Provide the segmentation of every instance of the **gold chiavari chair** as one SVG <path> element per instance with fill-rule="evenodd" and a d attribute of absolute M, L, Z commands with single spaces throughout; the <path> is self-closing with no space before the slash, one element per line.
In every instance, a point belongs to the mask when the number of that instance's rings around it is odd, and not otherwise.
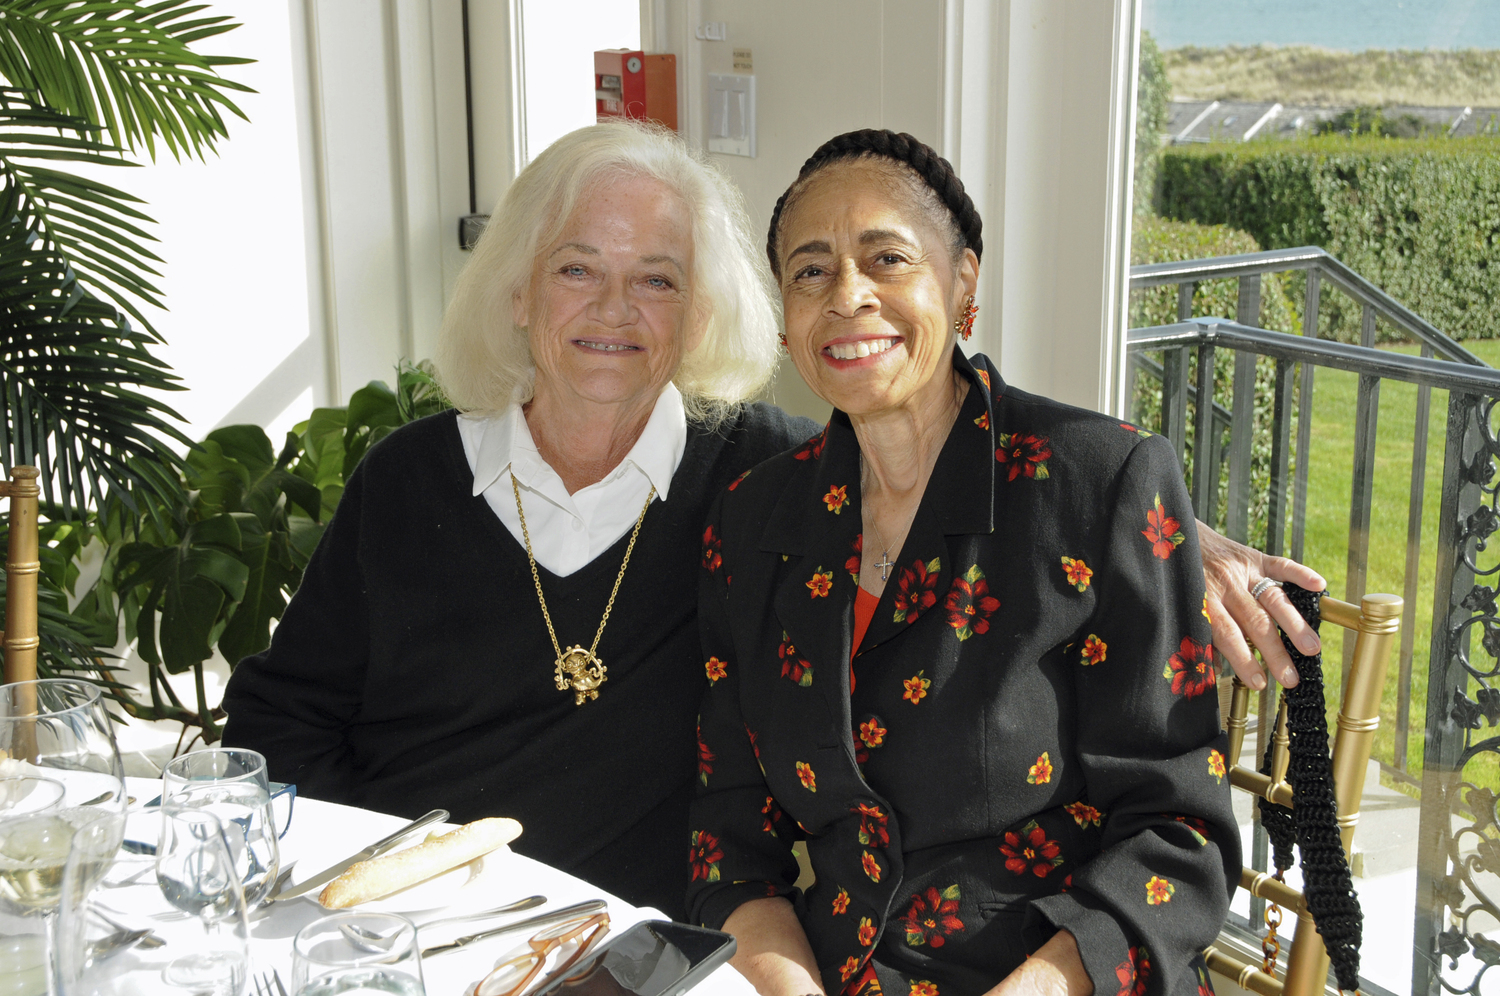
<path fill-rule="evenodd" d="M 6 568 L 5 627 L 3 635 L 3 683 L 34 680 L 37 676 L 36 665 L 38 648 L 39 502 L 38 471 L 36 467 L 22 465 L 12 468 L 10 480 L 0 480 L 0 496 L 9 498 L 9 541 Z"/>
<path fill-rule="evenodd" d="M 1366 594 L 1358 606 L 1326 596 L 1321 601 L 1321 619 L 1356 633 L 1352 661 L 1341 702 L 1332 756 L 1338 826 L 1346 855 L 1350 853 L 1375 731 L 1379 724 L 1379 709 L 1390 653 L 1398 638 L 1404 599 L 1390 594 Z M 1243 867 L 1240 884 L 1248 893 L 1298 914 L 1292 945 L 1282 980 L 1218 944 L 1204 950 L 1209 969 L 1260 996 L 1317 996 L 1324 993 L 1330 961 L 1301 893 L 1268 873 Z M 1246 734 L 1250 689 L 1235 678 L 1227 722 L 1231 786 L 1285 806 L 1293 806 L 1292 786 L 1285 780 L 1289 759 L 1285 699 L 1281 704 L 1273 740 L 1269 776 L 1239 762 Z"/>

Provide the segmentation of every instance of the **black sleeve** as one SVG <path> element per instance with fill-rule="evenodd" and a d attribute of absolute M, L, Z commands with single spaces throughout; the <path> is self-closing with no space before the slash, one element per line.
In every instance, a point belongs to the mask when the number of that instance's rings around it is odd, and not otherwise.
<path fill-rule="evenodd" d="M 360 537 L 363 521 L 365 476 L 361 467 L 352 475 L 336 510 L 266 651 L 246 658 L 234 670 L 223 697 L 227 716 L 224 745 L 252 748 L 266 756 L 271 779 L 296 783 L 300 794 L 329 801 L 353 802 L 356 785 L 353 756 L 345 733 L 360 711 L 368 662 L 369 628 L 365 581 L 360 562 Z"/>
<path fill-rule="evenodd" d="M 1115 483 L 1104 557 L 1094 579 L 1099 596 L 1085 639 L 1097 642 L 1097 663 L 1081 653 L 1076 670 L 1077 756 L 1084 768 L 1089 802 L 1103 812 L 1104 849 L 1072 873 L 1070 890 L 1033 901 L 1027 928 L 1038 941 L 1043 923 L 1072 932 L 1097 992 L 1113 991 L 1127 978 L 1145 983 L 1151 993 L 1196 992 L 1196 956 L 1217 936 L 1238 878 L 1241 844 L 1230 806 L 1196 526 L 1178 465 L 1163 436 L 1136 445 Z"/>

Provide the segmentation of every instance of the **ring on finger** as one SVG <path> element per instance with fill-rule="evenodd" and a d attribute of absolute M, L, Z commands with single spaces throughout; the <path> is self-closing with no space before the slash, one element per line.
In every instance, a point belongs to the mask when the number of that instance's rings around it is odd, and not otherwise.
<path fill-rule="evenodd" d="M 1253 600 L 1254 599 L 1258 601 L 1262 594 L 1269 589 L 1276 586 L 1277 582 L 1273 581 L 1272 579 L 1263 577 L 1249 590 Z"/>

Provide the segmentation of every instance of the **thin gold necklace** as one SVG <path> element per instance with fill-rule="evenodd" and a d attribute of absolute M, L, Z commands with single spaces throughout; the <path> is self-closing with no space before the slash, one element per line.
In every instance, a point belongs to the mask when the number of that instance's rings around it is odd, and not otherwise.
<path fill-rule="evenodd" d="M 656 489 L 652 486 L 630 538 L 622 565 L 590 648 L 586 650 L 579 645 L 570 646 L 565 652 L 560 647 L 545 600 L 527 527 L 517 481 L 512 474 L 512 484 L 532 577 L 556 657 L 554 678 L 558 690 L 573 690 L 575 697 L 575 706 L 581 706 L 585 701 L 599 698 L 599 688 L 606 680 L 606 667 L 596 652 L 646 514 L 655 496 Z"/>

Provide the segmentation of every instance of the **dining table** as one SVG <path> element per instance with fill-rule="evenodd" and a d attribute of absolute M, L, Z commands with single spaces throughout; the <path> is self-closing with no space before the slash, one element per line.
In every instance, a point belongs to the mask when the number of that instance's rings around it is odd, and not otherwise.
<path fill-rule="evenodd" d="M 441 885 L 416 886 L 402 894 L 355 908 L 399 912 L 417 924 L 419 945 L 424 949 L 493 927 L 590 900 L 601 899 L 607 904 L 611 934 L 619 934 L 640 920 L 669 919 L 656 909 L 635 906 L 578 878 L 504 846 L 457 873 L 450 873 Z M 133 926 L 149 926 L 170 945 L 191 946 L 196 922 L 148 912 L 162 907 L 147 853 L 160 817 L 148 803 L 160 794 L 160 783 L 149 778 L 127 778 L 127 794 L 133 799 L 125 833 L 126 844 L 105 882 L 91 898 L 103 912 Z M 302 796 L 291 801 L 291 818 L 279 843 L 281 868 L 295 862 L 287 879 L 289 886 L 305 880 L 411 822 L 405 818 Z M 255 994 L 254 979 L 275 974 L 292 996 L 293 941 L 299 929 L 331 912 L 318 904 L 316 889 L 302 896 L 276 900 L 249 913 L 251 982 L 245 991 Z M 516 931 L 421 959 L 427 996 L 460 996 L 503 956 L 524 945 L 531 931 Z M 706 996 L 753 996 L 754 988 L 726 963 L 717 968 L 693 990 Z M 547 900 L 532 909 L 492 919 L 421 927 L 424 922 L 490 909 L 535 895 Z M 426 829 L 413 837 L 412 844 L 422 840 Z"/>

